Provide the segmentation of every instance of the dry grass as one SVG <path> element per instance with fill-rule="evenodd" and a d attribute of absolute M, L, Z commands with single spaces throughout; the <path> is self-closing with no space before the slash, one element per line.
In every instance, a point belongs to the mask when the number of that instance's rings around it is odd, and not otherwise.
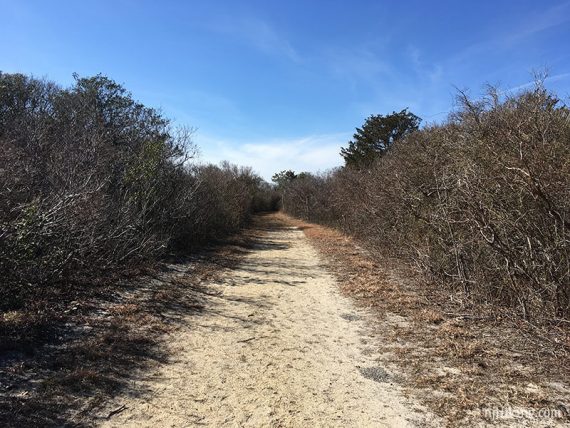
<path fill-rule="evenodd" d="M 459 293 L 450 291 L 430 282 L 396 260 L 370 254 L 354 240 L 333 229 L 308 223 L 279 214 L 280 219 L 300 228 L 325 257 L 329 267 L 337 276 L 343 292 L 355 298 L 360 305 L 373 308 L 378 315 L 378 324 L 375 329 L 384 364 L 394 367 L 403 375 L 402 382 L 409 394 L 415 395 L 452 426 L 471 426 L 475 423 L 489 424 L 493 421 L 484 418 L 482 410 L 499 406 L 509 406 L 527 409 L 560 409 L 567 423 L 570 398 L 569 330 L 559 326 L 534 327 L 506 310 L 474 304 Z M 525 424 L 534 425 L 533 420 Z"/>

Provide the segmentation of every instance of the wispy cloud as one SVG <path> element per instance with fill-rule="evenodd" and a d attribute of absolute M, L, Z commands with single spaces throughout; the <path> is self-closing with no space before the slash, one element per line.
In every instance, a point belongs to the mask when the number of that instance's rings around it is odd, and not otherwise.
<path fill-rule="evenodd" d="M 516 31 L 510 34 L 505 40 L 506 43 L 510 45 L 521 41 L 536 34 L 564 24 L 570 21 L 570 2 L 566 2 L 547 9 L 537 16 L 533 16 L 531 20 L 523 25 Z"/>
<path fill-rule="evenodd" d="M 550 76 L 544 77 L 544 83 L 551 83 L 563 80 L 570 78 L 570 72 L 562 73 Z M 517 86 L 509 88 L 501 93 L 511 93 L 519 91 L 524 89 L 529 88 L 535 85 L 536 81 L 533 80 Z"/>
<path fill-rule="evenodd" d="M 557 27 L 570 21 L 570 0 L 561 4 L 551 7 L 536 15 L 531 16 L 527 16 L 525 20 L 504 29 L 502 33 L 490 35 L 487 39 L 484 39 L 464 48 L 463 50 L 448 58 L 448 62 L 455 64 L 468 63 L 472 61 L 479 61 L 481 56 L 487 56 L 491 53 L 498 53 L 506 51 L 536 35 L 544 31 Z"/>
<path fill-rule="evenodd" d="M 346 49 L 338 47 L 333 48 L 329 47 L 324 53 L 324 61 L 334 76 L 348 80 L 351 84 L 355 84 L 359 82 L 369 83 L 377 80 L 381 76 L 390 76 L 394 73 L 390 64 L 373 51 L 365 47 Z"/>
<path fill-rule="evenodd" d="M 267 180 L 276 172 L 286 169 L 292 169 L 296 171 L 309 171 L 313 172 L 326 170 L 341 165 L 342 160 L 339 154 L 341 148 L 350 138 L 349 134 L 341 133 L 335 134 L 313 135 L 298 138 L 284 139 L 273 139 L 265 141 L 236 143 L 197 133 L 196 140 L 201 152 L 201 161 L 215 163 L 225 160 L 241 165 L 251 166 L 254 170 Z"/>
<path fill-rule="evenodd" d="M 416 74 L 423 83 L 438 83 L 443 74 L 443 67 L 439 64 L 426 62 L 424 59 L 420 49 L 410 44 L 407 49 L 407 54 L 410 61 Z"/>
<path fill-rule="evenodd" d="M 203 112 L 211 112 L 219 115 L 232 116 L 241 116 L 240 109 L 235 101 L 219 93 L 187 88 L 182 88 L 175 93 L 158 90 L 149 89 L 144 86 L 136 91 L 138 95 L 150 100 L 152 105 L 159 105 L 170 112 L 183 113 L 183 117 L 189 115 L 193 109 L 182 111 L 181 107 L 175 107 L 181 104 L 196 106 L 194 109 Z M 177 114 L 173 119 L 180 120 Z"/>
<path fill-rule="evenodd" d="M 349 109 L 363 119 L 370 114 L 377 114 L 409 108 L 416 114 L 429 116 L 437 112 L 442 111 L 449 101 L 436 96 L 442 89 L 444 74 L 443 66 L 424 57 L 420 49 L 412 45 L 407 46 L 397 58 L 390 58 L 382 52 L 389 51 L 390 40 L 380 41 L 378 48 L 364 44 L 355 48 L 345 49 L 338 47 L 329 47 L 323 52 L 324 63 L 327 67 L 330 74 L 336 78 L 341 80 L 343 84 L 348 83 L 353 93 L 353 98 L 346 103 Z"/>
<path fill-rule="evenodd" d="M 287 39 L 286 37 L 278 32 L 276 28 L 266 21 L 252 16 L 243 17 L 218 16 L 215 22 L 211 22 L 208 26 L 210 30 L 237 38 L 260 51 L 266 54 L 284 57 L 295 62 L 300 62 L 301 58 L 297 51 Z"/>

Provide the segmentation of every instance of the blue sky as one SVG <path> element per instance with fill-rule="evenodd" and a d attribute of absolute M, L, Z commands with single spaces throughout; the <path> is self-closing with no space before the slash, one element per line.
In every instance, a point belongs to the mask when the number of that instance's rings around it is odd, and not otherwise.
<path fill-rule="evenodd" d="M 455 88 L 469 89 L 476 97 L 487 83 L 500 85 L 504 89 L 520 87 L 530 81 L 532 70 L 548 68 L 552 78 L 546 84 L 564 98 L 570 94 L 570 1 L 562 1 L 376 1 L 192 1 L 102 0 L 50 1 L 0 0 L 0 71 L 23 72 L 69 85 L 73 71 L 85 76 L 101 72 L 125 85 L 140 102 L 159 108 L 177 123 L 197 127 L 195 139 L 201 150 L 201 160 L 217 162 L 224 159 L 256 169 L 267 179 L 276 171 L 287 168 L 315 171 L 342 164 L 338 152 L 368 115 L 386 113 L 408 107 L 426 121 L 441 121 L 453 107 Z"/>

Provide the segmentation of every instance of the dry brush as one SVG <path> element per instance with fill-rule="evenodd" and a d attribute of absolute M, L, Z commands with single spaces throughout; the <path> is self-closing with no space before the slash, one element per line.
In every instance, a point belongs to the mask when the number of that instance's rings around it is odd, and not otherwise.
<path fill-rule="evenodd" d="M 284 190 L 286 211 L 304 219 L 335 226 L 358 237 L 379 252 L 389 252 L 413 262 L 440 282 L 462 291 L 472 300 L 516 309 L 526 320 L 560 322 L 570 319 L 570 110 L 554 95 L 539 84 L 533 89 L 513 95 L 506 95 L 491 89 L 483 100 L 475 101 L 460 93 L 458 108 L 445 123 L 426 127 L 399 140 L 369 168 L 361 169 L 346 167 L 318 176 L 304 174 L 288 183 Z"/>

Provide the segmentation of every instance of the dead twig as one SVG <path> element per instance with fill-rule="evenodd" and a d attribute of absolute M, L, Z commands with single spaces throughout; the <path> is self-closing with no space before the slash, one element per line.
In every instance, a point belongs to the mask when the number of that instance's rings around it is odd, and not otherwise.
<path fill-rule="evenodd" d="M 110 419 L 113 416 L 127 409 L 127 406 L 123 404 L 119 407 L 111 411 L 106 418 L 106 419 Z"/>
<path fill-rule="evenodd" d="M 491 319 L 490 317 L 474 316 L 476 315 L 458 313 L 446 312 L 444 312 L 444 314 L 451 317 L 460 318 L 466 320 L 486 320 Z"/>
<path fill-rule="evenodd" d="M 265 337 L 267 336 L 260 336 L 258 337 L 252 337 L 245 339 L 236 341 L 238 342 L 236 343 L 246 343 L 256 339 L 260 339 Z"/>

